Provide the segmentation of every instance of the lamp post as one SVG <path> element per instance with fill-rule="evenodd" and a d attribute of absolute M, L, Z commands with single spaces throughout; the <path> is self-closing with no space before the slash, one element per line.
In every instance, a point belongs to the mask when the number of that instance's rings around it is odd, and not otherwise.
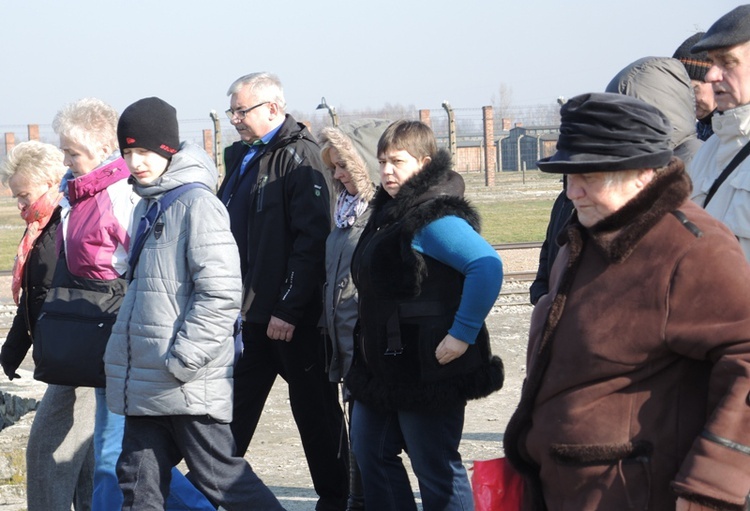
<path fill-rule="evenodd" d="M 336 113 L 335 108 L 327 104 L 325 97 L 321 97 L 321 102 L 316 108 L 316 110 L 324 109 L 328 110 L 330 116 L 334 127 L 338 126 L 338 117 Z"/>

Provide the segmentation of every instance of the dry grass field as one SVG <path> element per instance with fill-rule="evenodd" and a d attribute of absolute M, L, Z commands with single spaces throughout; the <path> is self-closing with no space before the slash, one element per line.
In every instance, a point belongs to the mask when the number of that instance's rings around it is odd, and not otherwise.
<path fill-rule="evenodd" d="M 501 243 L 543 241 L 551 206 L 561 187 L 559 176 L 547 174 L 535 170 L 524 172 L 503 172 L 495 174 L 495 186 L 486 187 L 484 173 L 477 172 L 463 174 L 467 185 L 467 196 L 478 208 L 482 216 L 482 234 L 492 244 Z M 0 271 L 11 269 L 17 246 L 24 230 L 23 221 L 19 216 L 15 201 L 7 194 L 0 194 Z"/>

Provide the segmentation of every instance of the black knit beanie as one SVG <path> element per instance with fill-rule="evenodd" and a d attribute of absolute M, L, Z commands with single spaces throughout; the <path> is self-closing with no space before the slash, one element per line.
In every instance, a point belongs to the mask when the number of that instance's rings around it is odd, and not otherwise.
<path fill-rule="evenodd" d="M 128 106 L 122 113 L 118 122 L 117 133 L 119 145 L 121 151 L 127 148 L 141 148 L 149 150 L 169 159 L 178 151 L 179 143 L 179 131 L 175 108 L 159 98 L 155 97 L 142 99 Z"/>
<path fill-rule="evenodd" d="M 704 36 L 705 32 L 698 32 L 685 40 L 675 52 L 673 58 L 680 60 L 686 69 L 690 79 L 705 81 L 705 76 L 711 65 L 708 60 L 708 54 L 704 51 L 693 55 L 689 50 Z"/>

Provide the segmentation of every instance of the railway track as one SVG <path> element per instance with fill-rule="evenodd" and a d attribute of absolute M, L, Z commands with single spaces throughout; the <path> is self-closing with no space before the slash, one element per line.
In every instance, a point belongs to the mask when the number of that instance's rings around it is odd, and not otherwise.
<path fill-rule="evenodd" d="M 504 273 L 504 284 L 495 306 L 529 306 L 529 287 L 536 276 L 536 264 L 534 268 L 508 272 Z M 541 248 L 542 242 L 522 242 L 517 243 L 493 244 L 493 248 L 501 254 L 511 252 L 515 250 L 537 250 Z"/>
<path fill-rule="evenodd" d="M 498 298 L 498 305 L 505 306 L 515 306 L 528 305 L 528 287 L 534 279 L 536 274 L 536 270 L 523 270 L 525 271 L 506 272 L 504 285 Z M 514 243 L 496 244 L 492 245 L 495 250 L 499 252 L 504 252 L 516 250 L 533 249 L 538 249 L 542 246 L 540 242 L 524 242 L 520 243 Z M 0 317 L 0 337 L 4 337 L 9 327 L 8 319 Z M 11 270 L 0 270 L 0 277 L 8 277 L 12 274 Z"/>

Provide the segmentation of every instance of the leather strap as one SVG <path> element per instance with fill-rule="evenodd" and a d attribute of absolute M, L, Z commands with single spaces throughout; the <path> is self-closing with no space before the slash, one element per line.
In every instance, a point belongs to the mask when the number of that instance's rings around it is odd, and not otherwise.
<path fill-rule="evenodd" d="M 712 185 L 707 194 L 703 204 L 704 210 L 720 186 L 740 163 L 750 154 L 750 140 L 735 156 L 732 160 L 717 178 Z"/>

